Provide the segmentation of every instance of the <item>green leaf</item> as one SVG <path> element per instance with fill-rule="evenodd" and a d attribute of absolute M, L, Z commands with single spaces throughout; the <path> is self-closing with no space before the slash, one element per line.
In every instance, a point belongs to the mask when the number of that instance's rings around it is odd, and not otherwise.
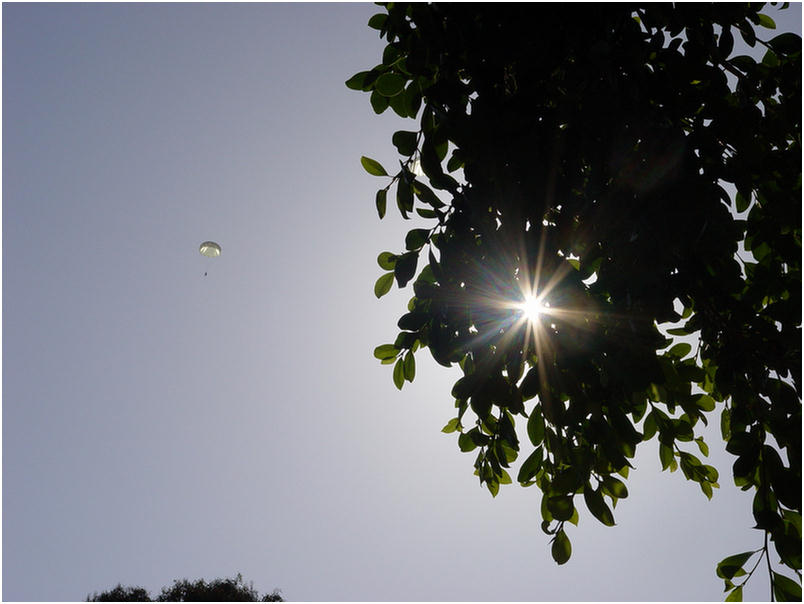
<path fill-rule="evenodd" d="M 459 429 L 460 425 L 460 419 L 457 417 L 450 419 L 448 423 L 440 430 L 444 433 L 452 433 Z"/>
<path fill-rule="evenodd" d="M 776 29 L 776 25 L 773 19 L 767 15 L 759 13 L 758 15 L 759 21 L 759 25 L 769 29 Z"/>
<path fill-rule="evenodd" d="M 440 208 L 445 205 L 428 186 L 415 179 L 413 184 L 413 188 L 416 195 L 421 201 L 435 208 Z"/>
<path fill-rule="evenodd" d="M 499 481 L 495 479 L 490 480 L 485 481 L 486 486 L 493 497 L 496 497 L 499 491 Z"/>
<path fill-rule="evenodd" d="M 725 602 L 742 602 L 742 596 L 743 598 L 742 590 L 743 592 L 742 584 L 729 593 L 731 594 L 726 597 Z"/>
<path fill-rule="evenodd" d="M 714 411 L 716 404 L 714 400 L 711 396 L 702 394 L 695 397 L 695 405 L 702 410 L 707 412 Z"/>
<path fill-rule="evenodd" d="M 703 438 L 704 437 L 696 437 L 695 441 L 703 455 L 708 457 L 709 453 L 709 449 Z"/>
<path fill-rule="evenodd" d="M 591 485 L 587 483 L 584 488 L 583 494 L 586 505 L 590 512 L 602 523 L 606 526 L 614 526 L 615 523 L 612 511 L 606 503 L 599 489 L 592 489 Z"/>
<path fill-rule="evenodd" d="M 729 556 L 718 563 L 716 572 L 718 577 L 725 579 L 731 579 L 756 552 L 755 550 Z"/>
<path fill-rule="evenodd" d="M 393 370 L 393 381 L 396 387 L 401 390 L 405 380 L 404 367 L 404 363 L 402 358 L 399 358 L 396 363 Z"/>
<path fill-rule="evenodd" d="M 387 19 L 388 15 L 383 13 L 373 15 L 368 22 L 368 26 L 373 29 L 380 30 L 383 28 Z"/>
<path fill-rule="evenodd" d="M 523 483 L 529 482 L 540 470 L 543 459 L 543 450 L 540 445 L 523 463 L 519 471 L 517 478 L 518 482 Z"/>
<path fill-rule="evenodd" d="M 405 239 L 406 247 L 407 250 L 420 250 L 427 242 L 430 234 L 430 230 L 425 228 L 420 228 L 418 229 L 414 229 L 408 232 Z"/>
<path fill-rule="evenodd" d="M 563 529 L 557 532 L 552 542 L 551 552 L 553 559 L 560 565 L 565 563 L 571 558 L 571 544 Z"/>
<path fill-rule="evenodd" d="M 418 254 L 414 252 L 408 252 L 398 257 L 395 265 L 394 272 L 399 287 L 402 288 L 412 279 L 415 274 L 418 260 Z"/>
<path fill-rule="evenodd" d="M 777 53 L 781 53 L 787 55 L 801 52 L 802 42 L 801 38 L 799 35 L 792 33 L 784 33 L 767 42 Z"/>
<path fill-rule="evenodd" d="M 404 358 L 404 378 L 409 382 L 413 382 L 415 375 L 415 358 L 412 351 L 410 349 L 406 354 Z"/>
<path fill-rule="evenodd" d="M 374 349 L 374 354 L 375 358 L 382 360 L 393 358 L 395 358 L 399 352 L 399 348 L 394 345 L 390 344 L 386 344 L 378 346 Z"/>
<path fill-rule="evenodd" d="M 545 430 L 544 418 L 541 412 L 541 406 L 537 405 L 531 413 L 527 423 L 527 432 L 532 445 L 537 446 L 541 444 L 544 438 Z"/>
<path fill-rule="evenodd" d="M 657 431 L 657 425 L 654 416 L 653 411 L 646 416 L 642 427 L 643 433 L 643 441 L 648 441 L 654 436 Z"/>
<path fill-rule="evenodd" d="M 532 367 L 528 372 L 520 385 L 520 389 L 523 399 L 527 400 L 534 397 L 538 394 L 540 382 L 539 381 L 538 371 L 536 367 Z"/>
<path fill-rule="evenodd" d="M 690 335 L 689 331 L 684 328 L 674 328 L 672 329 L 668 329 L 667 332 L 668 334 L 673 335 L 686 336 Z"/>
<path fill-rule="evenodd" d="M 610 476 L 604 476 L 602 480 L 604 491 L 614 497 L 620 499 L 628 497 L 628 491 L 626 485 L 620 480 L 609 475 Z"/>
<path fill-rule="evenodd" d="M 353 90 L 365 90 L 367 78 L 372 74 L 368 71 L 364 71 L 356 74 L 350 78 L 344 84 L 349 88 Z"/>
<path fill-rule="evenodd" d="M 547 502 L 547 507 L 554 519 L 561 521 L 565 521 L 570 519 L 574 510 L 573 497 L 569 495 L 558 495 L 548 497 Z"/>
<path fill-rule="evenodd" d="M 392 137 L 392 143 L 396 146 L 399 153 L 404 156 L 409 156 L 413 155 L 417 148 L 417 133 L 415 132 L 401 130 L 394 133 Z"/>
<path fill-rule="evenodd" d="M 365 170 L 370 174 L 376 176 L 388 176 L 387 172 L 381 164 L 375 160 L 364 156 L 362 156 L 360 161 Z"/>
<path fill-rule="evenodd" d="M 684 357 L 691 352 L 692 347 L 689 343 L 683 342 L 675 345 L 668 350 L 667 355 L 671 356 L 679 359 Z"/>
<path fill-rule="evenodd" d="M 407 213 L 413 211 L 414 202 L 413 201 L 413 193 L 410 184 L 402 178 L 400 178 L 397 184 L 397 193 L 396 198 L 398 207 L 402 216 L 407 219 Z"/>
<path fill-rule="evenodd" d="M 739 30 L 742 37 L 745 42 L 749 47 L 753 48 L 756 44 L 756 35 L 754 30 L 752 26 L 744 21 Z"/>
<path fill-rule="evenodd" d="M 772 68 L 778 66 L 780 62 L 779 58 L 773 50 L 769 49 L 763 57 L 762 61 L 763 65 L 767 66 Z"/>
<path fill-rule="evenodd" d="M 382 74 L 378 77 L 375 83 L 375 90 L 381 95 L 385 97 L 393 97 L 401 93 L 404 89 L 406 80 L 402 75 L 395 73 L 390 72 Z"/>
<path fill-rule="evenodd" d="M 389 104 L 389 99 L 381 95 L 375 90 L 370 94 L 370 102 L 373 109 L 376 114 L 381 114 L 388 108 Z"/>
<path fill-rule="evenodd" d="M 377 191 L 376 198 L 375 202 L 378 214 L 380 219 L 383 219 L 386 213 L 387 201 L 387 189 L 382 189 Z"/>
<path fill-rule="evenodd" d="M 721 433 L 722 437 L 724 441 L 729 441 L 731 436 L 730 427 L 730 411 L 728 407 L 724 407 L 721 413 L 720 423 Z"/>
<path fill-rule="evenodd" d="M 410 331 L 417 331 L 429 321 L 431 317 L 428 313 L 418 311 L 416 312 L 409 312 L 400 317 L 397 324 L 400 329 Z"/>
<path fill-rule="evenodd" d="M 381 269 L 393 271 L 396 263 L 397 255 L 386 251 L 379 254 L 377 262 Z"/>
<path fill-rule="evenodd" d="M 659 452 L 660 460 L 662 465 L 662 469 L 665 470 L 669 467 L 671 467 L 672 463 L 674 460 L 673 449 L 670 447 L 660 442 L 659 448 Z"/>
<path fill-rule="evenodd" d="M 393 283 L 394 276 L 394 272 L 390 272 L 384 274 L 376 280 L 374 287 L 374 293 L 377 298 L 381 298 L 381 297 L 389 292 Z"/>
<path fill-rule="evenodd" d="M 801 585 L 788 577 L 777 572 L 773 572 L 773 587 L 775 596 L 777 601 L 802 601 L 802 590 Z"/>
<path fill-rule="evenodd" d="M 459 447 L 462 452 L 469 452 L 477 447 L 471 435 L 472 432 L 478 430 L 473 427 L 472 431 L 465 433 L 461 433 L 458 439 L 458 443 Z"/>
<path fill-rule="evenodd" d="M 718 40 L 718 50 L 723 58 L 728 58 L 733 49 L 734 41 L 733 35 L 729 26 L 724 26 L 723 30 Z"/>
<path fill-rule="evenodd" d="M 738 191 L 735 197 L 735 202 L 736 208 L 739 213 L 743 212 L 748 209 L 751 200 L 749 195 L 748 198 Z"/>

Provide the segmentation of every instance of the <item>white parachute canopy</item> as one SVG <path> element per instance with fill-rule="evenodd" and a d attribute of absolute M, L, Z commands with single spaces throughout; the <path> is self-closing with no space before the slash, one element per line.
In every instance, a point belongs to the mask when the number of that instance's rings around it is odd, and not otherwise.
<path fill-rule="evenodd" d="M 206 241 L 200 244 L 199 251 L 204 256 L 212 258 L 220 256 L 221 252 L 221 248 L 219 244 L 215 242 L 211 241 Z"/>

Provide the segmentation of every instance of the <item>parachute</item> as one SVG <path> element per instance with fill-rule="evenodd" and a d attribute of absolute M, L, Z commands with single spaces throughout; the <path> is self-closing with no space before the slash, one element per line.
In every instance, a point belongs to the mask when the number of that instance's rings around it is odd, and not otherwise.
<path fill-rule="evenodd" d="M 220 256 L 221 252 L 221 248 L 219 244 L 215 242 L 211 241 L 206 241 L 201 243 L 199 247 L 199 252 L 204 256 L 210 258 L 214 258 Z M 207 276 L 207 272 L 205 271 L 203 276 Z"/>
<path fill-rule="evenodd" d="M 202 255 L 212 258 L 219 256 L 221 253 L 221 249 L 220 245 L 215 242 L 211 241 L 206 241 L 200 244 L 199 251 Z"/>

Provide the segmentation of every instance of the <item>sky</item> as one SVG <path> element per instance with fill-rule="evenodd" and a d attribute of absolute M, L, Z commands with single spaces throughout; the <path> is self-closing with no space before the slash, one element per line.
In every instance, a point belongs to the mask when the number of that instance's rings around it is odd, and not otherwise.
<path fill-rule="evenodd" d="M 400 392 L 372 353 L 375 346 L 393 341 L 411 291 L 394 290 L 378 302 L 373 293 L 379 252 L 399 250 L 410 225 L 392 212 L 381 223 L 374 208 L 374 194 L 387 180 L 368 175 L 359 164 L 361 154 L 395 166 L 392 132 L 416 123 L 372 112 L 367 95 L 346 89 L 344 80 L 381 62 L 383 42 L 365 23 L 381 9 L 371 4 L 3 4 L 3 58 L 3 366 L 2 600 L 7 601 L 77 601 L 121 583 L 158 591 L 174 580 L 242 576 L 262 593 L 279 588 L 286 599 L 300 601 L 722 601 L 723 585 L 714 568 L 724 556 L 762 547 L 762 534 L 752 529 L 751 495 L 734 488 L 715 418 L 706 434 L 722 484 L 710 501 L 679 473 L 661 472 L 656 441 L 641 446 L 628 484 L 630 496 L 615 507 L 616 527 L 605 528 L 580 505 L 581 523 L 568 531 L 574 551 L 567 565 L 556 566 L 540 524 L 540 492 L 508 484 L 494 500 L 473 475 L 473 454 L 459 452 L 455 436 L 439 432 L 455 412 L 449 391 L 460 370 L 440 368 L 425 351 L 417 354 L 417 377 Z M 781 30 L 800 31 L 801 7 L 795 4 L 783 18 L 770 8 Z M 757 573 L 746 588 L 745 599 L 768 599 L 768 577 Z M 204 258 L 197 249 L 207 239 L 222 245 L 220 258 Z"/>

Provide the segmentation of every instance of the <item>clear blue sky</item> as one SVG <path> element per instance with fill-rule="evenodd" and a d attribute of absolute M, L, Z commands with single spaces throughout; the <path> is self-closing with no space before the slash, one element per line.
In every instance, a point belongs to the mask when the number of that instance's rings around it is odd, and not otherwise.
<path fill-rule="evenodd" d="M 723 590 L 713 568 L 726 555 L 760 547 L 762 534 L 751 530 L 750 495 L 734 488 L 715 426 L 709 440 L 722 485 L 711 502 L 679 473 L 661 473 L 655 442 L 643 446 L 628 484 L 631 496 L 616 507 L 617 527 L 605 528 L 582 509 L 580 527 L 570 529 L 574 555 L 566 566 L 556 567 L 539 524 L 539 491 L 506 486 L 494 501 L 472 474 L 473 456 L 459 452 L 453 435 L 439 433 L 454 411 L 449 392 L 457 373 L 438 367 L 426 353 L 418 354 L 418 378 L 400 393 L 371 353 L 375 345 L 392 341 L 410 291 L 375 300 L 376 255 L 400 247 L 411 225 L 394 216 L 378 222 L 373 193 L 386 181 L 366 175 L 358 161 L 363 154 L 395 166 L 391 136 L 402 120 L 373 114 L 367 96 L 344 88 L 345 79 L 380 62 L 383 43 L 365 23 L 380 8 L 367 4 L 5 4 L 3 18 L 3 601 L 76 601 L 121 582 L 156 591 L 176 578 L 222 577 L 241 572 L 261 593 L 278 587 L 289 600 L 719 600 Z M 208 238 L 220 242 L 224 254 L 215 260 L 199 256 L 198 244 Z M 756 575 L 744 597 L 767 600 L 767 579 Z M 779 25 L 800 32 L 800 4 Z"/>

